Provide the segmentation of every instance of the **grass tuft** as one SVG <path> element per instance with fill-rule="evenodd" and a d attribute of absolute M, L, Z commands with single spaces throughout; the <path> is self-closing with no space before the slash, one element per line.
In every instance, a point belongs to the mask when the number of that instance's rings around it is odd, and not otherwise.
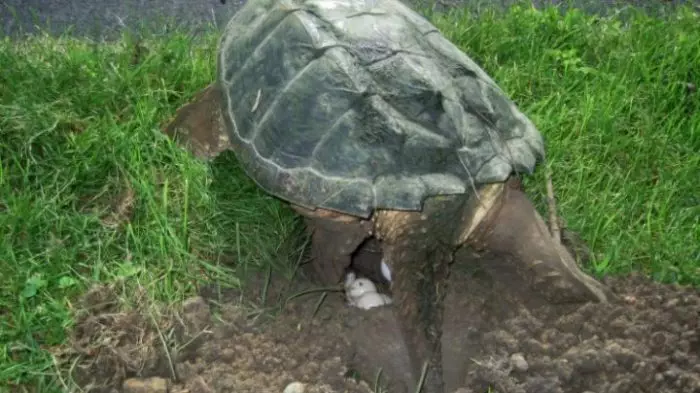
<path fill-rule="evenodd" d="M 230 153 L 208 166 L 172 144 L 158 129 L 179 107 L 214 78 L 216 34 L 195 38 L 181 32 L 166 36 L 139 39 L 126 35 L 116 43 L 97 44 L 84 40 L 38 36 L 20 42 L 0 41 L 0 199 L 0 342 L 8 343 L 0 353 L 0 380 L 45 392 L 60 391 L 49 349 L 65 342 L 77 296 L 95 283 L 116 284 L 128 305 L 136 287 L 144 287 L 155 301 L 173 304 L 192 294 L 203 281 L 236 287 L 251 268 L 291 272 L 299 257 L 299 222 L 287 207 L 262 192 L 245 176 Z M 464 11 L 430 15 L 434 24 L 484 68 L 535 122 L 545 134 L 560 211 L 570 229 L 578 231 L 596 253 L 591 271 L 601 274 L 640 270 L 666 282 L 700 284 L 700 94 L 691 88 L 700 82 L 700 35 L 698 14 L 685 7 L 662 20 L 638 13 L 621 20 L 591 16 L 572 9 L 563 15 L 558 11 L 515 7 L 504 13 L 483 11 L 477 16 Z M 540 208 L 544 201 L 543 169 L 526 182 L 541 193 Z"/>

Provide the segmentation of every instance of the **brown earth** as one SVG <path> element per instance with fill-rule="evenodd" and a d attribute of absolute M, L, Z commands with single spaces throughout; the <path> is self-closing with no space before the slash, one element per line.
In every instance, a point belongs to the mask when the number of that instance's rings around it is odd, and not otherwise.
<path fill-rule="evenodd" d="M 456 311 L 446 313 L 449 317 L 445 327 L 448 336 L 442 341 L 461 350 L 448 352 L 454 357 L 445 363 L 455 363 L 456 368 L 467 371 L 466 392 L 486 392 L 489 385 L 497 392 L 519 393 L 592 392 L 596 393 L 677 392 L 700 393 L 700 293 L 697 289 L 659 284 L 637 275 L 602 280 L 617 292 L 623 302 L 619 304 L 595 304 L 554 306 L 542 304 L 512 281 L 494 280 L 482 272 L 463 272 L 448 295 L 447 305 Z"/>
<path fill-rule="evenodd" d="M 390 378 L 406 371 L 405 353 L 398 340 L 398 331 L 391 307 L 364 311 L 347 308 L 340 293 L 315 291 L 293 296 L 314 286 L 301 278 L 293 282 L 278 278 L 267 286 L 264 279 L 253 279 L 243 293 L 218 291 L 213 287 L 202 291 L 202 297 L 187 300 L 180 310 L 156 318 L 146 302 L 131 312 L 118 312 L 110 288 L 98 287 L 86 296 L 83 305 L 91 310 L 80 316 L 73 337 L 73 378 L 87 392 L 167 391 L 133 389 L 138 379 L 123 383 L 128 378 L 162 377 L 168 381 L 168 392 L 281 392 L 293 380 L 307 384 L 305 392 L 372 392 L 379 361 L 384 367 L 380 380 L 393 392 L 405 391 Z M 445 382 L 451 391 L 515 393 L 653 393 L 700 393 L 700 292 L 696 289 L 657 284 L 638 276 L 606 279 L 624 301 L 619 304 L 547 305 L 506 274 L 492 275 L 508 261 L 469 255 L 470 263 L 462 263 L 452 273 L 450 290 L 447 296 L 443 340 Z M 356 380 L 358 371 L 370 384 Z M 266 290 L 267 298 L 264 306 L 259 300 Z"/>

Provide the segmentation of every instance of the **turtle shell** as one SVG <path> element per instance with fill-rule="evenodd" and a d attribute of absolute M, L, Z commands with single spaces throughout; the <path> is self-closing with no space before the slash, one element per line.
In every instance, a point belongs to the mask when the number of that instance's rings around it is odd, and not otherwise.
<path fill-rule="evenodd" d="M 250 0 L 229 22 L 219 43 L 217 81 L 223 93 L 223 111 L 232 146 L 246 173 L 263 189 L 280 198 L 307 208 L 319 207 L 368 218 L 374 209 L 421 210 L 423 200 L 432 195 L 471 193 L 481 184 L 505 181 L 513 173 L 531 173 L 544 152 L 542 136 L 533 124 L 476 63 L 450 42 L 430 22 L 397 0 Z"/>

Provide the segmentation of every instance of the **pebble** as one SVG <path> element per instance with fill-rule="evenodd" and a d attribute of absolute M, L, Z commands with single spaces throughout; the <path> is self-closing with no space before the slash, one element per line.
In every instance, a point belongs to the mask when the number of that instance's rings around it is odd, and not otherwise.
<path fill-rule="evenodd" d="M 169 381 L 166 379 L 158 377 L 152 377 L 150 378 L 133 378 L 127 379 L 123 382 L 122 387 L 123 393 L 168 393 L 169 389 Z"/>
<path fill-rule="evenodd" d="M 304 383 L 298 382 L 292 382 L 286 386 L 283 392 L 284 393 L 304 393 L 306 389 L 306 385 Z"/>
<path fill-rule="evenodd" d="M 529 369 L 529 365 L 525 359 L 524 355 L 521 353 L 515 353 L 511 355 L 510 360 L 510 365 L 516 370 L 520 372 L 524 372 L 528 370 Z"/>
<path fill-rule="evenodd" d="M 676 299 L 672 299 L 666 302 L 664 305 L 665 308 L 672 308 L 677 306 L 679 302 L 679 299 L 675 298 Z"/>

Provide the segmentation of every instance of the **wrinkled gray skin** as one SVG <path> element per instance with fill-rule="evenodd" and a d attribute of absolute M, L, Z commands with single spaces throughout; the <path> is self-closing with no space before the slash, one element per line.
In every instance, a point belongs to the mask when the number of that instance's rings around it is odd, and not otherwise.
<path fill-rule="evenodd" d="M 426 364 L 423 392 L 450 392 L 458 388 L 463 375 L 441 359 L 468 356 L 449 344 L 441 344 L 443 300 L 450 265 L 460 246 L 501 254 L 516 262 L 504 267 L 549 302 L 609 301 L 613 298 L 609 290 L 580 270 L 567 250 L 552 239 L 543 221 L 521 189 L 515 185 L 513 174 L 532 172 L 544 153 L 542 136 L 478 65 L 442 36 L 435 27 L 397 0 L 325 0 L 295 1 L 251 0 L 230 20 L 220 41 L 217 81 L 180 110 L 165 131 L 204 158 L 214 157 L 225 149 L 233 150 L 248 175 L 264 190 L 290 203 L 306 220 L 312 239 L 313 266 L 324 284 L 338 284 L 356 252 L 369 241 L 379 245 L 383 259 L 392 272 L 391 294 L 407 357 L 393 364 L 374 364 L 368 368 L 392 370 L 396 391 L 413 391 Z"/>

